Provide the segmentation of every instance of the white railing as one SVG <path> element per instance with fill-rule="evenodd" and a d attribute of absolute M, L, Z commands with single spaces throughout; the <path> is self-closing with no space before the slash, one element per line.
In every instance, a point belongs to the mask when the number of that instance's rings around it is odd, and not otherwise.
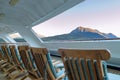
<path fill-rule="evenodd" d="M 114 64 L 120 66 L 120 40 L 118 39 L 114 40 L 100 40 L 86 41 L 71 41 L 65 42 L 67 41 L 63 42 L 45 42 L 42 44 L 46 45 L 44 46 L 51 50 L 56 50 L 60 48 L 66 48 L 81 49 L 108 49 L 109 50 L 111 54 L 111 58 L 108 62 L 111 64 Z"/>

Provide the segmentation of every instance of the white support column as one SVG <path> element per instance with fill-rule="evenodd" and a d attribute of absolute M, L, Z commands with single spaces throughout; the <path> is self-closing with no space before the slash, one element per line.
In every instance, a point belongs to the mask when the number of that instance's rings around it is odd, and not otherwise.
<path fill-rule="evenodd" d="M 18 31 L 19 33 L 30 45 L 30 46 L 35 47 L 45 47 L 43 44 L 41 39 L 36 35 L 35 34 L 35 33 L 32 29 L 28 28 L 23 27 L 25 28 L 21 27 L 17 28 L 19 27 L 17 27 L 16 31 L 17 29 L 17 33 Z"/>
<path fill-rule="evenodd" d="M 5 39 L 5 42 L 10 43 L 16 43 L 16 41 L 7 34 L 3 34 L 5 35 L 1 35 L 1 37 L 4 41 Z"/>

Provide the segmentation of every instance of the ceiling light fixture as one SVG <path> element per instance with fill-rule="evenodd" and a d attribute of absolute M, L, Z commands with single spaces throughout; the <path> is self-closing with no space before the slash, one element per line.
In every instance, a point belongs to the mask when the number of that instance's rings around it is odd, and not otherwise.
<path fill-rule="evenodd" d="M 10 0 L 9 3 L 11 6 L 15 6 L 19 1 L 20 0 Z"/>
<path fill-rule="evenodd" d="M 4 13 L 0 13 L 0 17 L 4 17 L 6 15 Z"/>

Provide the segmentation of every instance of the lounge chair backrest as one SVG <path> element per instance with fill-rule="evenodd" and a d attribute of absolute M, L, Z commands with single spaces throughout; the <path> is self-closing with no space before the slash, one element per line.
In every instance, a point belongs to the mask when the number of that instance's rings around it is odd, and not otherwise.
<path fill-rule="evenodd" d="M 85 50 L 69 49 L 59 49 L 59 53 L 61 54 L 62 58 L 65 68 L 66 72 L 68 76 L 69 80 L 104 80 L 104 74 L 105 76 L 103 68 L 101 61 L 102 60 L 108 60 L 110 57 L 110 52 L 109 54 L 108 50 Z"/>
<path fill-rule="evenodd" d="M 10 49 L 12 58 L 15 64 L 18 65 L 20 64 L 20 62 L 17 57 L 17 55 L 15 51 L 15 46 L 14 45 L 10 45 L 9 48 Z"/>
<path fill-rule="evenodd" d="M 31 47 L 31 52 L 33 56 L 33 57 L 35 60 L 36 65 L 42 77 L 43 78 L 47 78 L 47 80 L 55 80 L 55 78 L 50 68 L 50 66 L 48 62 L 46 54 L 47 56 L 48 52 L 46 48 L 35 48 Z M 46 76 L 44 75 L 47 74 Z"/>
<path fill-rule="evenodd" d="M 10 45 L 9 48 L 11 52 L 12 59 L 15 66 L 16 65 L 19 69 L 23 70 L 23 65 L 21 61 L 19 56 L 20 56 L 16 49 L 17 49 L 15 45 Z"/>
<path fill-rule="evenodd" d="M 18 46 L 18 49 L 23 63 L 25 68 L 28 72 L 29 74 L 36 78 L 39 78 L 39 73 L 38 73 L 33 65 L 33 62 L 32 64 L 33 61 L 31 61 L 29 53 L 29 46 L 24 45 L 22 46 Z"/>
<path fill-rule="evenodd" d="M 18 46 L 19 53 L 21 57 L 23 63 L 25 67 L 28 71 L 32 71 L 33 70 L 32 63 L 30 60 L 29 53 L 28 55 L 29 46 Z"/>

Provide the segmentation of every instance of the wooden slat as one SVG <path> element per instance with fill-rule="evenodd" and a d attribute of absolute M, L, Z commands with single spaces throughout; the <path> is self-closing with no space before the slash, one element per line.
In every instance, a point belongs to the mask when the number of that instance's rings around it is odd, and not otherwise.
<path fill-rule="evenodd" d="M 104 78 L 103 74 L 103 70 L 102 65 L 100 60 L 98 58 L 97 62 L 98 70 L 100 78 L 100 80 L 103 80 L 103 76 Z"/>
<path fill-rule="evenodd" d="M 80 72 L 82 79 L 83 80 L 85 80 L 85 78 L 82 67 L 81 63 L 81 59 L 80 58 L 78 63 L 80 68 Z"/>
<path fill-rule="evenodd" d="M 92 58 L 91 63 L 93 72 L 94 78 L 94 80 L 97 80 L 97 77 L 94 64 L 94 60 Z"/>
<path fill-rule="evenodd" d="M 74 73 L 74 74 L 76 78 L 76 80 L 80 80 L 77 67 L 76 66 L 75 60 L 77 60 L 73 58 L 72 61 L 73 64 L 71 65 L 73 65 Z"/>
<path fill-rule="evenodd" d="M 63 52 L 67 54 L 63 54 L 69 57 L 73 57 L 84 58 L 94 59 L 98 59 L 98 58 L 102 60 L 108 60 L 110 57 L 109 51 L 107 50 L 85 50 L 71 49 L 59 49 L 59 52 L 62 53 L 63 53 Z M 96 55 L 100 55 L 100 57 L 98 56 Z"/>
<path fill-rule="evenodd" d="M 43 61 L 42 55 L 37 55 L 36 53 L 36 64 L 38 68 L 39 66 L 39 70 L 42 76 L 44 76 L 44 69 L 45 65 Z M 37 65 L 40 64 L 41 64 L 41 66 Z"/>
<path fill-rule="evenodd" d="M 84 59 L 85 63 L 84 67 L 86 68 L 86 71 L 88 79 L 89 80 L 91 79 L 88 67 L 87 60 L 86 58 Z"/>
<path fill-rule="evenodd" d="M 39 62 L 36 64 L 38 66 L 40 71 L 41 71 L 42 76 L 44 76 L 44 68 L 45 68 L 45 65 L 46 65 L 45 62 L 43 62 L 43 58 L 42 55 L 40 55 L 38 54 L 37 56 L 39 56 L 36 60 L 38 60 L 39 59 Z M 39 66 L 40 64 L 41 63 L 42 66 L 41 67 Z M 39 62 L 41 62 L 39 63 Z"/>
<path fill-rule="evenodd" d="M 0 52 L 0 59 L 4 58 L 3 57 L 1 51 Z"/>
<path fill-rule="evenodd" d="M 30 71 L 34 72 L 34 68 L 32 64 L 32 60 L 31 62 L 30 57 L 27 49 L 26 54 L 28 62 L 28 66 Z"/>
<path fill-rule="evenodd" d="M 71 58 L 68 58 L 68 64 L 70 71 L 72 78 L 72 80 L 75 80 L 74 74 L 71 63 Z"/>

